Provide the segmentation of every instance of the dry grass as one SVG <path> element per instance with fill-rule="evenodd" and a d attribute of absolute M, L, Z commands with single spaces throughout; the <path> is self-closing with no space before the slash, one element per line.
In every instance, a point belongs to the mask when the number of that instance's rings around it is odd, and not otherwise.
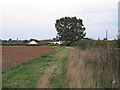
<path fill-rule="evenodd" d="M 44 74 L 40 79 L 37 84 L 36 88 L 50 88 L 48 87 L 49 85 L 49 79 L 52 75 L 54 68 L 56 68 L 58 66 L 57 65 L 47 68 Z"/>
<path fill-rule="evenodd" d="M 69 58 L 68 70 L 67 74 L 67 78 L 68 78 L 70 82 L 69 81 L 69 86 L 72 88 L 99 88 L 104 87 L 102 88 L 118 87 L 119 83 L 118 78 L 118 53 L 116 48 L 106 47 L 108 48 L 99 47 L 97 48 L 93 48 L 82 50 L 78 48 L 74 48 Z M 115 82 L 113 85 L 114 80 Z"/>

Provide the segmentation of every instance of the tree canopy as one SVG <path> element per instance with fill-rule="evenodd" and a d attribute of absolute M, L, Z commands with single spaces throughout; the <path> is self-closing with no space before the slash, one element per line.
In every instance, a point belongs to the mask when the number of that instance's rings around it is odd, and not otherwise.
<path fill-rule="evenodd" d="M 68 43 L 71 43 L 75 41 L 80 40 L 84 38 L 86 34 L 84 31 L 85 31 L 85 27 L 84 27 L 82 19 L 79 18 L 78 20 L 76 17 L 65 17 L 63 18 L 57 19 L 55 24 L 55 28 L 56 28 L 59 39 L 64 41 Z"/>

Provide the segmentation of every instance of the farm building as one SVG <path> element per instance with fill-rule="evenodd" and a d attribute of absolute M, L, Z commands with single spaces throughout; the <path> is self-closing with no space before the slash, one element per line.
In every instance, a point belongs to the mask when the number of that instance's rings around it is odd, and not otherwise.
<path fill-rule="evenodd" d="M 63 43 L 62 41 L 53 41 L 53 44 L 59 44 L 59 45 Z"/>
<path fill-rule="evenodd" d="M 38 43 L 34 41 L 31 41 L 26 44 L 38 44 Z"/>

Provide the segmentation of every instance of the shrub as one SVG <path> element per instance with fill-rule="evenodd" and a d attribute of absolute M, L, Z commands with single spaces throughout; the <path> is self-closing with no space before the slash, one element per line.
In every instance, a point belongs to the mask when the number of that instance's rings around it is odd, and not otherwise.
<path fill-rule="evenodd" d="M 2 46 L 44 46 L 41 44 L 2 44 Z"/>
<path fill-rule="evenodd" d="M 108 46 L 107 48 L 103 47 L 99 46 L 101 47 L 96 47 L 88 48 L 84 50 L 83 50 L 79 48 L 74 48 L 72 53 L 71 54 L 69 58 L 68 69 L 67 76 L 69 80 L 71 86 L 69 87 L 74 88 L 113 88 L 118 88 L 119 86 L 119 78 L 118 76 L 119 72 L 117 71 L 119 71 L 118 67 L 119 69 L 118 63 L 119 65 L 119 60 L 120 56 L 119 55 L 118 48 L 113 46 Z"/>
<path fill-rule="evenodd" d="M 120 39 L 118 39 L 118 48 L 120 48 Z"/>
<path fill-rule="evenodd" d="M 107 47 L 108 46 L 107 42 L 103 40 L 104 41 L 97 41 L 94 43 L 94 47 Z"/>
<path fill-rule="evenodd" d="M 77 41 L 71 44 L 74 46 L 81 47 L 79 48 L 84 49 L 96 47 L 97 49 L 97 47 L 108 48 L 106 47 L 111 46 L 116 47 L 116 46 L 120 47 L 120 40 L 118 40 L 118 45 L 116 41 L 108 42 L 110 41 L 101 40 L 97 40 L 99 41 L 95 40 L 87 39 L 88 40 L 83 40 Z"/>
<path fill-rule="evenodd" d="M 81 41 L 77 41 L 72 44 L 74 46 L 80 47 L 82 49 L 89 48 L 87 47 L 92 47 L 95 42 L 95 40 L 79 40 Z"/>

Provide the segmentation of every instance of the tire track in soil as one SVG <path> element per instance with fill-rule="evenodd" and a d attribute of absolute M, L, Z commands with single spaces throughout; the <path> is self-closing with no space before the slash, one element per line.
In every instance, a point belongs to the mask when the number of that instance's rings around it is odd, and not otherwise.
<path fill-rule="evenodd" d="M 48 67 L 45 71 L 44 75 L 40 78 L 37 84 L 36 88 L 50 88 L 48 87 L 49 85 L 49 78 L 51 77 L 54 70 L 55 67 L 56 69 L 57 65 L 55 65 L 51 67 Z"/>
<path fill-rule="evenodd" d="M 51 66 L 46 69 L 44 74 L 42 74 L 44 75 L 40 77 L 37 83 L 36 88 L 50 88 L 51 86 L 49 80 L 52 76 L 52 75 L 54 72 L 55 67 L 57 70 L 59 66 L 62 65 L 59 61 L 61 61 L 65 58 L 66 54 L 64 54 L 68 52 L 64 51 L 59 55 L 55 55 L 54 59 L 56 59 L 57 57 L 57 59 L 56 63 L 53 63 L 52 66 Z M 60 50 L 60 52 L 61 52 L 61 51 Z"/>

